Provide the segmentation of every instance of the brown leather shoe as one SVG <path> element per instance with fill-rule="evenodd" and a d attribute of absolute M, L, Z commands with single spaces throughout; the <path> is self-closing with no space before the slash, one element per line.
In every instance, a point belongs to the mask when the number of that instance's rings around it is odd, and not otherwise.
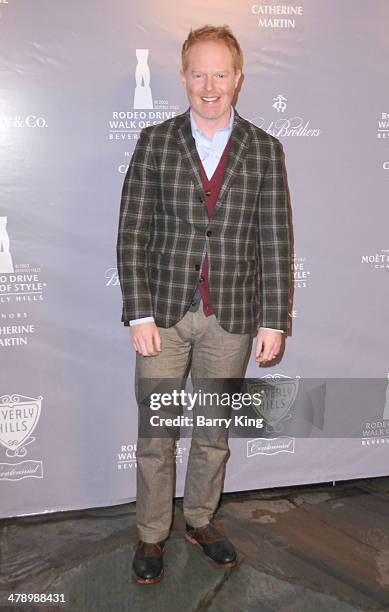
<path fill-rule="evenodd" d="M 136 549 L 132 565 L 136 582 L 143 584 L 151 584 L 159 582 L 163 575 L 163 563 L 164 541 L 156 543 L 149 543 L 139 540 Z"/>
<path fill-rule="evenodd" d="M 235 549 L 232 543 L 210 523 L 205 526 L 198 528 L 194 528 L 186 523 L 185 537 L 190 543 L 199 545 L 213 566 L 220 568 L 226 568 L 235 567 L 238 563 Z"/>

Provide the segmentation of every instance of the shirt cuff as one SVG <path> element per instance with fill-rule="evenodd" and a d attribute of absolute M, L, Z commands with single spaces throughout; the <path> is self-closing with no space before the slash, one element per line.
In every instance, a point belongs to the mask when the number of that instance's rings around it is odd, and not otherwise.
<path fill-rule="evenodd" d="M 150 316 L 146 317 L 132 320 L 129 321 L 130 326 L 148 322 L 154 322 L 154 317 L 151 317 Z"/>
<path fill-rule="evenodd" d="M 275 331 L 283 333 L 285 332 L 283 330 L 271 328 L 265 327 L 260 326 L 258 329 L 267 329 L 273 331 Z"/>

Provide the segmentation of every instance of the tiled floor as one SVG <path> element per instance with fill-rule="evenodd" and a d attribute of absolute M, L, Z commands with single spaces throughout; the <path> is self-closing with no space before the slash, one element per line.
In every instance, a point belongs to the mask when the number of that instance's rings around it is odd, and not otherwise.
<path fill-rule="evenodd" d="M 181 536 L 184 524 L 181 499 L 176 501 L 174 527 L 166 546 L 164 579 L 157 585 L 139 586 L 131 579 L 131 563 L 136 536 L 134 503 L 115 507 L 0 520 L 0 593 L 4 599 L 5 592 L 64 593 L 67 603 L 62 607 L 17 607 L 24 612 L 31 610 L 60 610 L 83 612 L 159 611 L 260 612 L 350 612 L 358 610 L 389 611 L 389 477 L 330 484 L 293 487 L 224 495 L 215 523 L 236 544 L 241 562 L 236 569 L 222 571 L 210 566 L 199 548 L 191 545 Z"/>

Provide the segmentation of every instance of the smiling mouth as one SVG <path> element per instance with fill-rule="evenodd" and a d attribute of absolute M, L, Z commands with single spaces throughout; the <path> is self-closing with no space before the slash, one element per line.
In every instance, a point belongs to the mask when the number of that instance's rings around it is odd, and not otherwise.
<path fill-rule="evenodd" d="M 221 98 L 217 96 L 204 96 L 206 97 L 201 97 L 202 101 L 210 105 L 215 103 Z"/>

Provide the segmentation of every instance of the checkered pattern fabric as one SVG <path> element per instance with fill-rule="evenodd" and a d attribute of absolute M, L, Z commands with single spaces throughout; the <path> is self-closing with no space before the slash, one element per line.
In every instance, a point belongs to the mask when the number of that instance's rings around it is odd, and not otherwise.
<path fill-rule="evenodd" d="M 189 110 L 160 124 L 142 129 L 123 183 L 117 245 L 117 264 L 123 299 L 122 322 L 127 326 L 129 320 L 153 315 L 157 325 L 165 328 L 170 327 L 182 319 L 192 302 L 205 254 L 208 253 L 210 295 L 217 320 L 224 329 L 232 333 L 247 333 L 260 326 L 287 330 L 289 297 L 291 284 L 291 234 L 287 184 L 281 144 L 277 139 L 243 118 L 235 111 L 231 145 L 223 180 L 213 215 L 208 219 L 199 166 L 200 162 L 191 129 Z"/>

